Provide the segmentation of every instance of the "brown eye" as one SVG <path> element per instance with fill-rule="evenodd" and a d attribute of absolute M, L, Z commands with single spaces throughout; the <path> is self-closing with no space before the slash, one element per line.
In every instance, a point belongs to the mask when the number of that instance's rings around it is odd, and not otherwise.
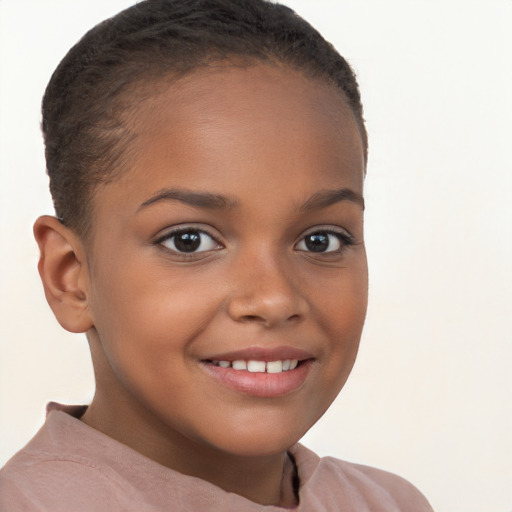
<path fill-rule="evenodd" d="M 330 242 L 328 233 L 313 233 L 313 234 L 306 236 L 304 240 L 305 247 L 312 252 L 324 252 L 328 250 Z M 339 246 L 339 240 L 338 243 Z"/>
<path fill-rule="evenodd" d="M 159 242 L 165 247 L 173 251 L 180 253 L 195 253 L 209 251 L 217 249 L 221 246 L 208 234 L 202 231 L 189 229 L 172 232 Z"/>
<path fill-rule="evenodd" d="M 327 231 L 319 230 L 308 234 L 303 237 L 296 246 L 297 250 L 313 253 L 323 253 L 340 252 L 345 247 L 353 244 L 353 239 L 347 232 Z"/>
<path fill-rule="evenodd" d="M 184 252 L 194 252 L 200 247 L 201 243 L 201 235 L 197 232 L 192 232 L 188 233 L 184 233 L 178 234 L 174 236 L 174 244 L 177 250 Z"/>

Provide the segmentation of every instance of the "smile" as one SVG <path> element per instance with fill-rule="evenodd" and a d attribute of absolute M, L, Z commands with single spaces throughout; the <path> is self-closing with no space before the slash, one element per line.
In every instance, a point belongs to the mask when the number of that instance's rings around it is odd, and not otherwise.
<path fill-rule="evenodd" d="M 234 370 L 245 371 L 243 370 L 253 373 L 265 373 L 276 374 L 293 370 L 298 366 L 299 362 L 297 359 L 289 359 L 270 361 L 265 361 L 250 359 L 252 360 L 247 360 L 240 359 L 240 360 L 229 361 L 225 360 L 215 361 L 210 362 L 215 366 L 223 368 L 233 368 Z"/>
<path fill-rule="evenodd" d="M 311 353 L 291 347 L 279 347 L 271 348 L 254 347 L 241 350 L 212 355 L 202 360 L 200 365 L 212 379 L 222 386 L 229 388 L 235 392 L 262 398 L 275 398 L 284 396 L 297 391 L 304 385 L 316 361 L 316 357 Z"/>

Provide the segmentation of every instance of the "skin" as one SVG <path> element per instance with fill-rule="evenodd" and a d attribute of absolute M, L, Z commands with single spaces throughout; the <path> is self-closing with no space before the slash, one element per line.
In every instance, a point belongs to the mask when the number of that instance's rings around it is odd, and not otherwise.
<path fill-rule="evenodd" d="M 135 135 L 136 157 L 119 179 L 97 188 L 93 206 L 93 234 L 87 244 L 51 216 L 38 219 L 34 230 L 41 249 L 40 271 L 49 303 L 63 326 L 74 332 L 87 332 L 96 376 L 97 392 L 82 421 L 166 466 L 206 480 L 261 504 L 293 505 L 296 499 L 291 489 L 291 464 L 286 452 L 323 414 L 344 385 L 355 360 L 367 305 L 367 267 L 363 236 L 363 208 L 359 201 L 338 197 L 337 202 L 317 199 L 327 191 L 346 189 L 363 196 L 363 152 L 356 124 L 340 92 L 326 83 L 279 65 L 262 64 L 196 71 L 143 103 L 128 124 Z M 280 397 L 258 397 L 235 390 L 218 381 L 205 371 L 202 362 L 213 355 L 249 347 L 277 347 L 287 345 L 312 354 L 311 370 L 298 388 Z M 162 240 L 176 226 L 205 230 L 205 251 L 185 255 L 176 251 L 172 239 Z M 189 204 L 174 198 L 154 199 L 163 189 L 215 194 L 227 198 L 222 207 Z M 351 246 L 332 235 L 329 247 L 340 249 L 321 253 L 308 251 L 303 238 L 317 227 L 351 235 Z"/>

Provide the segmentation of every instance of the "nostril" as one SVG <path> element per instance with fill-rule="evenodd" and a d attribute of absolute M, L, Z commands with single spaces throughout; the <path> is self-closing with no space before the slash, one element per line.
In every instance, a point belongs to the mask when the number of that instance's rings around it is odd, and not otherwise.
<path fill-rule="evenodd" d="M 266 323 L 264 324 L 270 323 L 269 320 L 264 318 L 264 317 L 257 315 L 244 315 L 239 318 L 242 322 L 254 323 L 252 322 Z M 289 322 L 296 322 L 300 321 L 302 315 L 298 314 L 294 314 L 290 316 L 284 321 Z"/>
<path fill-rule="evenodd" d="M 259 316 L 255 315 L 244 315 L 241 319 L 244 321 L 253 322 L 258 321 L 262 322 L 265 320 Z"/>

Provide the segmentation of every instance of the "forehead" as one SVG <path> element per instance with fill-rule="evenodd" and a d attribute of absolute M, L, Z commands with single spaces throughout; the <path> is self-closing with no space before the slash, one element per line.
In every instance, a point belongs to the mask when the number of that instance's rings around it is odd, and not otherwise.
<path fill-rule="evenodd" d="M 139 138 L 143 147 L 148 143 L 155 143 L 156 139 L 174 126 L 181 130 L 192 129 L 195 136 L 200 135 L 197 128 L 210 126 L 221 130 L 236 125 L 239 130 L 244 126 L 248 128 L 259 128 L 264 124 L 268 134 L 269 129 L 283 137 L 291 134 L 291 124 L 302 124 L 305 128 L 314 127 L 321 130 L 321 125 L 331 133 L 332 137 L 344 142 L 354 151 L 362 150 L 362 144 L 354 117 L 342 91 L 322 78 L 312 78 L 299 71 L 279 63 L 241 63 L 238 67 L 226 62 L 201 67 L 168 85 L 164 82 L 156 85 L 158 93 L 150 96 L 140 104 L 128 122 L 130 130 Z"/>
<path fill-rule="evenodd" d="M 101 190 L 109 194 L 117 186 L 126 199 L 131 194 L 130 185 L 138 199 L 170 186 L 199 189 L 225 195 L 236 195 L 248 189 L 255 192 L 266 188 L 268 194 L 276 193 L 276 199 L 285 200 L 283 190 L 289 191 L 291 183 L 296 197 L 289 199 L 297 201 L 321 188 L 348 186 L 361 193 L 364 173 L 363 148 L 357 125 L 342 93 L 323 79 L 310 78 L 298 71 L 276 64 L 262 64 L 238 66 L 220 65 L 200 69 L 174 82 L 156 84 L 157 93 L 139 103 L 126 123 L 133 136 L 134 157 L 119 179 Z"/>

